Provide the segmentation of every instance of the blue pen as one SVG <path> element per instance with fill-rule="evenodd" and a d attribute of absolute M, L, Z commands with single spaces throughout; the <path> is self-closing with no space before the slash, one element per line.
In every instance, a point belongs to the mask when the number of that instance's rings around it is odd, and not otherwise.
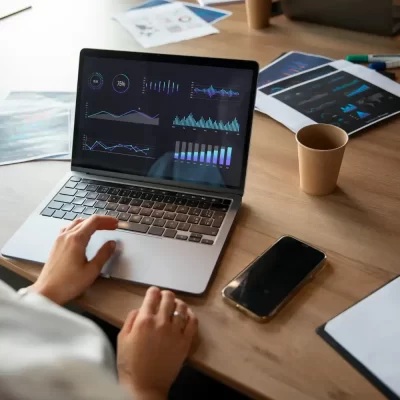
<path fill-rule="evenodd" d="M 370 64 L 368 67 L 377 71 L 383 71 L 387 69 L 395 68 L 399 68 L 400 66 L 400 61 L 390 61 L 386 62 L 375 62 Z"/>

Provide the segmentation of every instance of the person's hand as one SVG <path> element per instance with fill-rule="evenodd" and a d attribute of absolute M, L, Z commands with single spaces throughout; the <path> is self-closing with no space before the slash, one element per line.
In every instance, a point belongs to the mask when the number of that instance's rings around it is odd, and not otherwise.
<path fill-rule="evenodd" d="M 118 373 L 121 384 L 126 385 L 132 392 L 134 398 L 142 400 L 167 399 L 169 389 L 176 378 L 188 354 L 197 331 L 198 322 L 194 314 L 183 301 L 176 299 L 174 294 L 169 291 L 162 291 L 152 286 L 147 292 L 140 310 L 134 310 L 128 316 L 118 337 L 117 353 L 117 361 Z M 175 310 L 180 314 L 173 316 Z"/>
<path fill-rule="evenodd" d="M 30 288 L 31 291 L 37 292 L 47 297 L 57 304 L 62 305 L 72 300 L 82 294 L 96 279 L 106 262 L 114 252 L 116 244 L 113 240 L 104 244 L 93 259 L 89 263 L 86 257 L 86 248 L 92 235 L 98 230 L 115 230 L 118 224 L 118 220 L 112 217 L 106 216 L 95 215 L 86 220 L 78 219 L 62 230 L 51 251 L 49 258 L 44 266 L 38 279 Z"/>

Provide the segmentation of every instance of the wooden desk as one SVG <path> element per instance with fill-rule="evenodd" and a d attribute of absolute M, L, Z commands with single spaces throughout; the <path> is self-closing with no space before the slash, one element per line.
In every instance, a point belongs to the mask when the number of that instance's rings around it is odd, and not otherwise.
<path fill-rule="evenodd" d="M 314 333 L 317 327 L 399 273 L 400 201 L 400 125 L 398 119 L 394 119 L 350 140 L 346 153 L 338 191 L 331 196 L 320 198 L 309 197 L 299 190 L 296 145 L 293 134 L 266 116 L 256 113 L 244 205 L 229 245 L 207 296 L 200 298 L 184 297 L 200 317 L 201 346 L 190 361 L 198 368 L 255 397 L 287 400 L 346 399 L 379 399 L 384 398 L 374 388 Z M 81 47 L 93 47 L 139 50 L 138 46 L 123 29 L 109 18 L 113 10 L 127 8 L 127 2 L 118 7 L 112 2 L 47 1 L 38 3 L 32 10 L 0 22 L 1 86 L 13 89 L 75 89 L 78 55 Z M 297 50 L 339 58 L 351 53 L 398 53 L 398 40 L 384 38 L 289 21 L 282 17 L 275 18 L 270 29 L 258 32 L 249 32 L 246 25 L 243 3 L 225 7 L 233 11 L 233 16 L 217 24 L 221 34 L 159 48 L 153 51 L 192 55 L 236 57 L 254 59 L 264 65 L 285 51 Z M 281 235 L 286 233 L 299 237 L 324 250 L 328 256 L 330 266 L 289 304 L 272 323 L 259 325 L 223 303 L 220 295 L 221 287 Z M 33 162 L 0 168 L 0 247 L 7 240 L 69 167 L 64 162 Z M 128 311 L 141 305 L 144 289 L 128 283 L 100 280 L 77 302 L 84 308 L 117 326 L 121 326 Z M 0 259 L 2 265 L 31 280 L 37 278 L 40 268 L 29 263 Z"/>

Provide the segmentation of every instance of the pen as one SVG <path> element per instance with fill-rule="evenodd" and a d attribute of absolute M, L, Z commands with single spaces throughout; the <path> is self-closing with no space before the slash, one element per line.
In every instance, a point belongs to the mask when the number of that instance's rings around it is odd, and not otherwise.
<path fill-rule="evenodd" d="M 373 69 L 377 71 L 382 71 L 388 69 L 395 68 L 399 68 L 400 66 L 400 60 L 396 61 L 378 62 L 374 62 L 369 65 L 369 68 Z"/>
<path fill-rule="evenodd" d="M 346 58 L 347 61 L 358 63 L 377 62 L 400 61 L 400 54 L 396 55 L 348 55 Z"/>

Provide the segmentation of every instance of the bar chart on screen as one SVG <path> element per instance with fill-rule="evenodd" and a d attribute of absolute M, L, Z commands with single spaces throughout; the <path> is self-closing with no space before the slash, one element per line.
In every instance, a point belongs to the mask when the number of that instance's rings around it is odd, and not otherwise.
<path fill-rule="evenodd" d="M 220 146 L 198 143 L 176 141 L 175 145 L 174 160 L 177 161 L 183 161 L 223 167 L 228 167 L 231 165 L 232 153 L 232 147 Z"/>

